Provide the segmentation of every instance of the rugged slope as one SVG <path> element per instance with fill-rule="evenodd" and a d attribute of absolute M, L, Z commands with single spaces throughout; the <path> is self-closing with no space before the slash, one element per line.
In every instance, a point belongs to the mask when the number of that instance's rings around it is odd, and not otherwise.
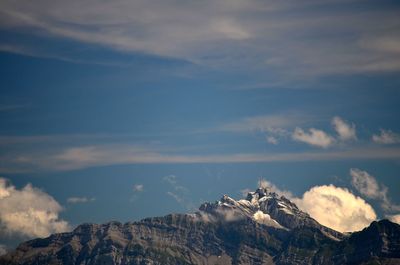
<path fill-rule="evenodd" d="M 195 214 L 172 214 L 164 217 L 148 218 L 138 222 L 124 224 L 113 222 L 101 225 L 95 224 L 82 224 L 70 233 L 56 234 L 44 239 L 36 239 L 23 243 L 14 251 L 0 258 L 0 264 L 88 264 L 200 264 L 400 264 L 400 226 L 385 220 L 372 223 L 370 227 L 348 236 L 323 226 L 314 220 L 286 198 L 270 192 L 266 189 L 258 189 L 257 191 L 249 193 L 246 199 L 237 201 L 224 195 L 219 202 L 203 204 Z"/>

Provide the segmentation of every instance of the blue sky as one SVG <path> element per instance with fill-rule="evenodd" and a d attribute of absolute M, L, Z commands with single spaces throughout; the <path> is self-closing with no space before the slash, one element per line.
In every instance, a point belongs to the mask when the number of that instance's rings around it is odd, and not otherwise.
<path fill-rule="evenodd" d="M 295 201 L 314 188 L 329 185 L 355 195 L 373 208 L 377 218 L 389 218 L 400 221 L 400 122 L 400 74 L 400 8 L 395 1 L 285 1 L 122 1 L 118 2 L 74 1 L 59 3 L 44 0 L 37 2 L 1 1 L 0 22 L 0 176 L 5 182 L 0 182 L 0 201 L 1 245 L 12 246 L 22 240 L 70 229 L 82 222 L 128 221 L 175 212 L 193 211 L 204 201 L 214 201 L 225 193 L 240 199 L 243 190 L 256 188 L 260 176 L 278 189 L 291 192 Z M 35 220 L 38 230 L 31 229 L 32 224 L 18 214 L 31 210 L 28 220 Z M 305 210 L 311 210 L 305 198 L 299 202 Z M 334 228 L 354 229 L 343 223 Z M 42 204 L 30 202 L 27 198 L 42 200 Z M 360 219 L 370 221 L 374 217 L 363 215 Z M 37 217 L 45 211 L 45 219 Z M 324 219 L 317 212 L 314 217 Z"/>

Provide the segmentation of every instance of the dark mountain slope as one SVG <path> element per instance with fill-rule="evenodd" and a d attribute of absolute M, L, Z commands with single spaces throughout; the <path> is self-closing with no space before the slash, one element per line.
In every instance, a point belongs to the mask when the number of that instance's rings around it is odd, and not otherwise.
<path fill-rule="evenodd" d="M 148 218 L 138 222 L 124 224 L 113 222 L 101 225 L 95 224 L 82 224 L 70 233 L 56 234 L 44 239 L 36 239 L 23 243 L 14 251 L 0 258 L 0 264 L 16 265 L 49 264 L 82 264 L 89 265 L 112 264 L 233 264 L 381 264 L 400 264 L 400 226 L 385 220 L 374 222 L 368 228 L 347 236 L 321 225 L 287 199 L 265 189 L 259 189 L 255 192 L 249 193 L 247 199 L 236 201 L 226 195 L 218 202 L 203 204 L 195 214 L 173 214 L 162 217 Z"/>

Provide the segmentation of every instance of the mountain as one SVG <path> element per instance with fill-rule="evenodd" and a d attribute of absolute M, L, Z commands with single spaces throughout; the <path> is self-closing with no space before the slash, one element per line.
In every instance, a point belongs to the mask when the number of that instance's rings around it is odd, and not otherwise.
<path fill-rule="evenodd" d="M 195 214 L 171 214 L 163 217 L 147 218 L 141 221 L 122 224 L 118 222 L 110 222 L 106 224 L 81 224 L 73 232 L 56 234 L 44 239 L 36 239 L 20 244 L 16 250 L 0 257 L 0 265 L 73 264 L 98 265 L 103 264 L 129 264 L 133 265 L 146 264 L 160 265 L 179 264 L 286 264 L 400 264 L 400 226 L 387 220 L 374 222 L 368 227 L 361 231 L 349 234 L 343 234 L 320 224 L 286 198 L 264 188 L 259 188 L 254 192 L 250 192 L 246 199 L 237 201 L 225 195 L 216 203 L 204 203 Z"/>

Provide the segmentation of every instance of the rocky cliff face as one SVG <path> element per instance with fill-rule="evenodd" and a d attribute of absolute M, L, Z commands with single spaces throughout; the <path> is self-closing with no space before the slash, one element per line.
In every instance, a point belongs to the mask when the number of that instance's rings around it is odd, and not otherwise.
<path fill-rule="evenodd" d="M 23 243 L 14 251 L 0 258 L 0 264 L 30 264 L 83 264 L 87 265 L 112 264 L 118 265 L 129 264 L 253 264 L 400 264 L 400 226 L 385 220 L 372 223 L 370 227 L 350 235 L 345 235 L 325 227 L 297 208 L 297 206 L 284 197 L 270 192 L 266 189 L 258 189 L 257 191 L 249 193 L 246 199 L 237 201 L 224 195 L 219 202 L 203 204 L 195 214 L 173 214 L 162 217 L 148 218 L 138 222 L 124 224 L 113 222 L 101 225 L 95 224 L 82 224 L 70 233 L 56 234 L 44 239 L 36 239 Z"/>

